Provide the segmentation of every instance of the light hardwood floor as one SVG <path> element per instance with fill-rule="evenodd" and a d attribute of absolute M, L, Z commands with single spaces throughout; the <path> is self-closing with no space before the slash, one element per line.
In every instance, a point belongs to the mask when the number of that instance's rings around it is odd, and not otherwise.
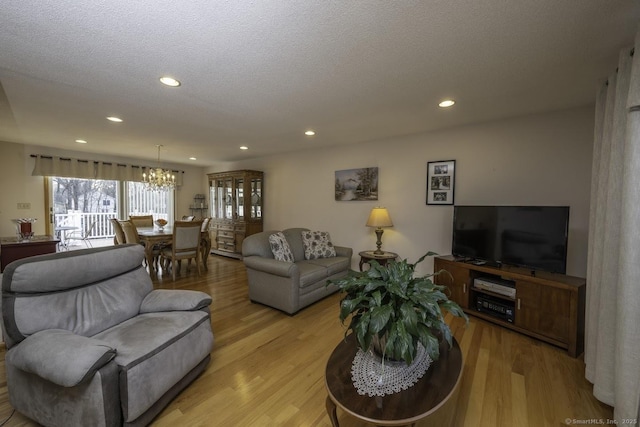
<path fill-rule="evenodd" d="M 338 319 L 338 295 L 334 295 L 292 316 L 249 302 L 245 270 L 241 261 L 211 255 L 208 265 L 210 269 L 199 277 L 193 268 L 187 275 L 184 270 L 175 283 L 161 276 L 155 283 L 156 287 L 203 290 L 213 296 L 212 323 L 215 339 L 211 362 L 205 372 L 173 401 L 154 421 L 155 426 L 331 426 L 325 410 L 324 370 L 327 359 L 345 332 Z M 464 355 L 464 369 L 454 426 L 566 426 L 565 420 L 605 420 L 613 417 L 611 408 L 597 401 L 592 394 L 592 387 L 584 378 L 584 364 L 581 358 L 571 358 L 562 350 L 480 320 L 472 318 L 467 328 L 459 318 L 447 317 Z M 0 423 L 10 414 L 4 368 L 4 348 L 0 352 Z M 36 424 L 16 412 L 6 426 L 32 426 Z M 365 426 L 344 413 L 338 410 L 341 427 Z"/>

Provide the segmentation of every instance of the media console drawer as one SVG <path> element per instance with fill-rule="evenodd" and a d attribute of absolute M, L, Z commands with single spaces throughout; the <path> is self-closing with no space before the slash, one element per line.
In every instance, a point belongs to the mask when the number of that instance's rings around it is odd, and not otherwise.
<path fill-rule="evenodd" d="M 453 256 L 441 256 L 434 259 L 434 273 L 445 269 L 450 275 L 443 273 L 435 277 L 436 283 L 449 287 L 451 299 L 460 305 L 464 312 L 566 349 L 573 358 L 578 356 L 584 351 L 584 326 L 586 281 L 582 278 L 543 272 L 537 272 L 533 276 L 529 270 L 506 266 L 499 268 L 456 261 Z M 515 283 L 515 296 L 492 292 L 490 288 L 477 288 L 473 286 L 475 278 L 489 282 L 510 281 Z M 483 301 L 495 301 L 496 305 L 482 304 L 479 312 L 478 297 Z M 498 308 L 514 306 L 514 312 L 510 313 Z"/>

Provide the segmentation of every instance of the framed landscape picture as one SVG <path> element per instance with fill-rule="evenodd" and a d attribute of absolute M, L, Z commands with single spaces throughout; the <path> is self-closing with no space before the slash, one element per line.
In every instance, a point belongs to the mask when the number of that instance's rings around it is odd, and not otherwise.
<path fill-rule="evenodd" d="M 373 201 L 378 200 L 378 167 L 372 167 L 370 168 L 363 168 L 335 171 L 335 201 Z"/>
<path fill-rule="evenodd" d="M 446 161 L 428 162 L 427 169 L 427 184 L 426 205 L 454 205 L 455 169 L 455 159 Z"/>

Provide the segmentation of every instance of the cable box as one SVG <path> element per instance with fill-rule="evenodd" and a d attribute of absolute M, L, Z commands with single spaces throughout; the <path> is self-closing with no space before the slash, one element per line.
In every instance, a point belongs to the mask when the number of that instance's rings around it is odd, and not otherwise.
<path fill-rule="evenodd" d="M 490 291 L 502 295 L 504 295 L 511 298 L 515 298 L 516 294 L 515 284 L 511 281 L 491 278 L 475 278 L 473 286 L 477 289 Z"/>

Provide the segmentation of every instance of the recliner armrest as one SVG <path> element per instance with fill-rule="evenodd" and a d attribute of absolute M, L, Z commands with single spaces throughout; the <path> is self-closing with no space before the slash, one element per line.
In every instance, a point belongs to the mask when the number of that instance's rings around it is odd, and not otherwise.
<path fill-rule="evenodd" d="M 275 260 L 276 259 L 266 258 L 256 256 L 243 257 L 243 261 L 246 267 L 256 270 L 275 275 L 285 277 L 293 277 L 299 269 L 295 263 Z"/>
<path fill-rule="evenodd" d="M 90 378 L 116 355 L 116 350 L 107 343 L 96 339 L 75 334 L 69 331 L 60 329 L 52 329 L 40 331 L 28 337 L 20 343 L 8 350 L 6 354 L 6 362 L 23 371 L 34 374 L 55 384 L 65 387 L 73 387 Z"/>
<path fill-rule="evenodd" d="M 155 289 L 148 293 L 143 300 L 140 307 L 140 313 L 164 312 L 169 311 L 194 311 L 203 309 L 207 307 L 211 304 L 212 300 L 211 296 L 203 292 L 190 290 L 179 290 Z"/>

